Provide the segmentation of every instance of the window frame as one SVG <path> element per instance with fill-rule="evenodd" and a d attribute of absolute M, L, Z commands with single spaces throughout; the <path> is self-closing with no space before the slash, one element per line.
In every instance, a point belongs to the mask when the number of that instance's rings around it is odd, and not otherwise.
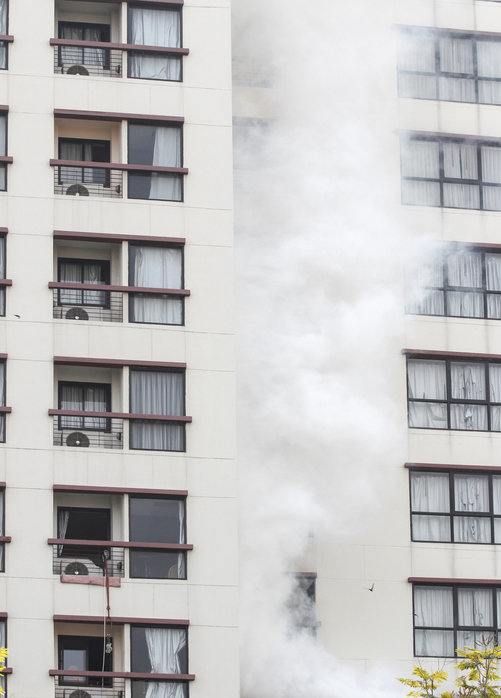
<path fill-rule="evenodd" d="M 110 285 L 111 273 L 111 267 L 110 260 L 104 260 L 89 258 L 79 258 L 57 257 L 57 280 L 61 283 L 61 270 L 62 264 L 68 263 L 80 265 L 80 278 L 82 279 L 74 284 L 84 283 L 84 264 L 100 265 L 101 269 L 101 274 L 103 281 L 98 285 Z M 57 296 L 58 302 L 58 306 L 67 306 L 69 305 L 84 306 L 107 309 L 110 309 L 110 292 L 102 291 L 105 303 L 92 303 L 84 301 L 86 290 L 80 290 L 81 297 L 81 301 L 72 303 L 61 302 L 61 293 L 67 289 L 58 289 Z M 75 295 L 78 289 L 71 289 Z"/>
<path fill-rule="evenodd" d="M 129 413 L 134 414 L 131 407 L 132 397 L 132 376 L 134 372 L 165 373 L 171 373 L 182 374 L 183 388 L 182 392 L 183 398 L 182 415 L 170 415 L 173 416 L 186 416 L 186 369 L 182 368 L 169 368 L 167 369 L 158 367 L 138 366 L 135 365 L 129 369 L 129 383 L 128 387 L 129 393 Z M 131 435 L 129 430 L 129 450 L 149 450 L 157 452 L 180 453 L 186 452 L 186 423 L 166 420 L 161 420 L 159 423 L 168 425 L 183 426 L 183 440 L 182 449 L 165 451 L 161 449 L 148 449 L 131 446 Z M 135 419 L 131 419 L 130 424 L 134 423 L 145 424 L 147 420 Z M 147 422 L 156 423 L 153 419 Z M 162 417 L 167 415 L 156 415 Z"/>
<path fill-rule="evenodd" d="M 412 429 L 431 429 L 441 431 L 452 431 L 490 433 L 501 433 L 501 430 L 491 430 L 491 407 L 501 407 L 501 402 L 490 401 L 489 378 L 489 365 L 494 364 L 501 367 L 501 361 L 494 359 L 462 356 L 434 355 L 407 353 L 406 359 L 407 397 L 408 427 Z M 409 364 L 411 360 L 439 362 L 445 362 L 446 380 L 446 395 L 444 399 L 431 399 L 411 397 L 409 393 Z M 451 363 L 478 364 L 483 365 L 485 369 L 484 374 L 486 400 L 452 398 L 450 369 Z M 447 411 L 447 428 L 425 426 L 425 427 L 409 425 L 410 412 L 409 407 L 411 402 L 429 404 L 446 405 Z M 487 429 L 465 429 L 451 428 L 451 405 L 472 405 L 486 406 L 487 424 Z"/>
<path fill-rule="evenodd" d="M 439 183 L 440 200 L 439 204 L 403 202 L 403 187 L 402 191 L 402 205 L 415 206 L 429 206 L 435 208 L 447 208 L 459 210 L 501 211 L 501 204 L 498 209 L 484 208 L 484 187 L 493 187 L 501 190 L 501 182 L 491 182 L 482 180 L 482 147 L 498 148 L 501 155 L 501 139 L 495 139 L 491 140 L 473 137 L 451 136 L 443 136 L 436 134 L 411 133 L 401 137 L 401 182 Z M 402 145 L 407 142 L 416 142 L 437 143 L 439 147 L 439 170 L 438 177 L 423 177 L 403 174 L 403 168 Z M 444 145 L 449 143 L 461 145 L 472 146 L 476 147 L 477 179 L 446 177 L 444 169 Z M 444 186 L 447 184 L 469 185 L 478 187 L 479 207 L 444 205 Z"/>
<path fill-rule="evenodd" d="M 185 290 L 185 261 L 184 246 L 164 244 L 159 244 L 149 241 L 144 242 L 138 241 L 128 242 L 127 248 L 128 260 L 128 284 L 133 287 L 135 285 L 133 277 L 134 272 L 132 255 L 130 250 L 135 247 L 146 247 L 174 249 L 180 251 L 181 259 L 181 288 L 178 290 Z M 164 325 L 168 326 L 181 327 L 185 325 L 185 296 L 180 294 L 179 297 L 172 293 L 167 295 L 159 294 L 148 294 L 148 297 L 155 298 L 175 298 L 181 301 L 181 323 L 166 323 L 139 321 L 133 319 L 134 307 L 134 297 L 139 294 L 129 292 L 128 322 L 133 324 L 156 325 Z"/>
<path fill-rule="evenodd" d="M 93 148 L 96 146 L 105 146 L 107 149 L 107 160 L 90 160 L 87 162 L 100 162 L 110 164 L 111 160 L 111 140 L 106 140 L 87 138 L 58 137 L 58 159 L 63 160 L 61 153 L 61 147 L 63 143 L 71 143 L 81 145 L 82 149 L 85 145 L 89 145 Z M 110 170 L 103 167 L 104 177 L 104 182 L 102 182 L 103 187 L 110 188 Z M 81 170 L 81 183 L 86 185 L 84 169 L 85 171 L 85 166 L 80 167 L 78 166 L 67 165 L 66 167 L 73 167 Z M 61 175 L 61 169 L 65 165 L 58 167 L 58 179 L 57 183 L 60 185 L 69 183 L 64 181 Z M 81 161 L 86 162 L 86 160 L 82 157 Z M 100 168 L 90 168 L 93 169 L 102 169 Z"/>
<path fill-rule="evenodd" d="M 150 550 L 142 548 L 135 548 L 131 546 L 129 550 L 129 567 L 128 576 L 132 579 L 166 579 L 174 581 L 187 579 L 187 550 L 171 550 L 159 548 Z M 184 566 L 184 576 L 173 577 L 163 576 L 157 577 L 149 575 L 143 576 L 133 575 L 132 570 L 133 564 L 131 558 L 135 550 L 145 555 L 150 551 L 156 554 L 161 553 L 168 555 L 175 554 L 183 556 Z M 182 502 L 184 506 L 183 529 L 179 537 L 187 541 L 187 496 L 173 496 L 142 494 L 129 494 L 127 498 L 128 500 L 128 541 L 132 543 L 136 542 L 141 543 L 145 542 L 150 543 L 155 542 L 150 540 L 137 540 L 132 538 L 131 527 L 131 523 L 133 519 L 132 512 L 132 500 L 136 499 L 159 500 L 166 500 Z M 158 541 L 160 543 L 170 543 L 167 541 Z M 178 544 L 182 541 L 178 541 L 172 545 Z"/>
<path fill-rule="evenodd" d="M 141 9 L 153 9 L 158 10 L 165 9 L 174 10 L 179 13 L 180 29 L 180 48 L 182 48 L 184 41 L 183 36 L 184 32 L 183 19 L 183 10 L 182 6 L 176 5 L 170 5 L 167 1 L 165 4 L 159 3 L 152 3 L 142 2 L 140 3 L 128 2 L 127 9 L 127 43 L 130 45 L 136 45 L 132 43 L 131 32 L 132 24 L 130 20 L 130 10 L 134 8 Z M 184 64 L 183 55 L 179 55 L 180 65 L 180 80 L 158 78 L 142 77 L 132 77 L 130 73 L 129 62 L 127 65 L 127 79 L 138 79 L 165 82 L 182 83 L 184 80 Z M 168 47 L 161 47 L 164 51 L 157 53 L 148 51 L 147 53 L 140 50 L 128 49 L 127 56 L 131 54 L 137 54 L 147 56 L 161 56 L 170 55 L 164 50 Z M 170 56 L 177 56 L 177 53 L 174 53 Z M 169 47 L 173 49 L 178 47 Z"/>
<path fill-rule="evenodd" d="M 501 591 L 501 584 L 485 584 L 465 583 L 431 582 L 420 581 L 412 583 L 412 603 L 413 625 L 413 653 L 415 657 L 442 657 L 442 655 L 420 655 L 416 654 L 416 630 L 433 630 L 452 631 L 454 634 L 454 654 L 446 656 L 442 658 L 458 658 L 457 649 L 461 649 L 458 644 L 457 639 L 458 632 L 462 631 L 479 632 L 485 630 L 486 638 L 491 636 L 496 647 L 501 639 L 501 627 L 497 628 L 499 610 L 497 600 L 497 591 Z M 415 621 L 416 617 L 415 600 L 415 590 L 418 588 L 447 588 L 452 590 L 453 608 L 453 627 L 431 626 L 417 626 Z M 492 610 L 493 626 L 459 626 L 458 609 L 458 589 L 479 591 L 482 590 L 490 590 L 492 593 Z"/>
<path fill-rule="evenodd" d="M 186 656 L 185 663 L 185 674 L 189 673 L 189 625 L 180 625 L 158 624 L 153 625 L 146 623 L 130 623 L 129 633 L 130 647 L 130 662 L 131 672 L 146 673 L 150 673 L 145 671 L 136 669 L 133 657 L 134 652 L 133 629 L 141 629 L 139 628 L 152 629 L 179 630 L 184 630 L 186 639 L 185 652 Z M 152 680 L 154 681 L 155 673 L 151 673 Z M 142 679 L 147 681 L 150 679 Z"/>
<path fill-rule="evenodd" d="M 417 99 L 429 101 L 446 101 L 458 103 L 500 105 L 501 102 L 482 102 L 479 98 L 479 81 L 492 82 L 501 82 L 501 77 L 479 76 L 478 69 L 477 46 L 478 42 L 501 42 L 501 35 L 489 34 L 484 35 L 473 32 L 457 30 L 442 30 L 437 28 L 423 27 L 399 26 L 401 35 L 419 36 L 434 39 L 435 70 L 433 72 L 401 69 L 397 61 L 398 96 L 405 99 Z M 473 73 L 457 73 L 440 69 L 440 40 L 446 38 L 464 40 L 470 40 L 472 47 L 472 53 Z M 474 81 L 475 95 L 475 100 L 455 100 L 440 98 L 440 80 L 444 78 L 466 79 Z M 435 97 L 409 96 L 400 94 L 400 79 L 401 75 L 435 78 Z"/>
<path fill-rule="evenodd" d="M 409 468 L 409 501 L 411 541 L 419 543 L 439 543 L 465 545 L 501 545 L 501 539 L 496 543 L 495 538 L 495 519 L 501 520 L 501 511 L 498 515 L 494 513 L 493 487 L 493 477 L 498 476 L 501 480 L 501 472 L 495 472 L 478 469 L 467 469 L 419 468 Z M 413 508 L 412 495 L 412 479 L 414 473 L 447 475 L 449 480 L 448 484 L 449 502 L 449 512 L 418 511 Z M 460 511 L 455 508 L 455 475 L 476 476 L 487 476 L 489 492 L 488 497 L 489 511 L 485 512 L 475 511 Z M 463 517 L 474 518 L 484 518 L 490 520 L 490 542 L 483 542 L 455 540 L 455 534 L 454 519 Z M 449 520 L 450 540 L 427 540 L 414 537 L 413 515 L 421 516 L 440 517 Z"/>
<path fill-rule="evenodd" d="M 6 62 L 5 68 L 0 68 L 0 70 L 9 70 L 9 41 L 0 41 L 0 48 L 5 48 L 5 64 Z M 6 36 L 9 36 L 10 9 L 10 0 L 7 0 L 7 6 L 6 29 Z"/>
<path fill-rule="evenodd" d="M 131 126 L 146 126 L 158 128 L 158 127 L 176 129 L 179 133 L 179 141 L 181 157 L 180 167 L 168 165 L 157 165 L 161 174 L 170 174 L 178 179 L 180 183 L 180 199 L 157 199 L 150 197 L 146 198 L 131 196 L 131 190 L 130 181 L 131 177 L 149 177 L 150 179 L 154 171 L 135 169 L 128 172 L 127 198 L 140 201 L 160 201 L 166 203 L 184 203 L 184 175 L 180 172 L 165 173 L 161 172 L 162 168 L 169 167 L 173 169 L 182 169 L 184 166 L 184 123 L 170 122 L 150 120 L 145 121 L 140 119 L 127 119 L 127 163 L 139 167 L 142 165 L 148 167 L 156 167 L 150 163 L 138 162 L 131 162 Z"/>
<path fill-rule="evenodd" d="M 78 411 L 85 412 L 84 407 L 85 398 L 84 391 L 88 389 L 97 387 L 105 389 L 106 399 L 106 412 L 111 412 L 112 390 L 112 385 L 108 383 L 101 383 L 85 381 L 76 381 L 58 380 L 58 409 L 62 411 L 62 392 L 61 388 L 64 386 L 70 386 L 82 388 L 82 409 Z M 71 419 L 81 419 L 81 426 L 73 426 L 69 427 L 63 425 L 65 415 L 58 415 L 58 430 L 75 430 L 92 431 L 102 433 L 111 433 L 111 418 L 97 418 L 102 419 L 105 423 L 105 428 L 93 427 L 86 426 L 85 422 L 86 416 L 76 417 L 71 417 Z M 94 420 L 94 417 L 89 418 Z"/>
<path fill-rule="evenodd" d="M 486 255 L 498 255 L 501 261 L 501 249 L 485 247 L 477 245 L 469 245 L 459 246 L 447 245 L 437 250 L 431 260 L 432 265 L 436 260 L 437 265 L 440 264 L 443 282 L 441 287 L 428 284 L 418 288 L 425 294 L 432 292 L 443 292 L 444 313 L 428 313 L 421 311 L 409 310 L 406 303 L 406 314 L 430 317 L 445 317 L 501 321 L 501 317 L 489 317 L 488 312 L 488 295 L 501 296 L 501 291 L 487 289 Z M 482 269 L 482 287 L 456 286 L 449 284 L 448 273 L 448 257 L 463 253 L 473 253 L 482 255 L 481 265 Z M 482 296 L 483 315 L 455 315 L 448 311 L 448 293 L 472 293 Z"/>
<path fill-rule="evenodd" d="M 64 26 L 83 28 L 84 29 L 89 28 L 98 29 L 107 38 L 99 38 L 100 42 L 111 42 L 111 27 L 109 24 L 105 24 L 93 22 L 82 22 L 67 20 L 58 20 L 58 38 L 62 40 L 61 31 Z M 103 49 L 105 60 L 103 68 L 109 70 L 110 66 L 110 49 Z M 58 46 L 57 56 L 58 54 L 58 67 L 63 67 L 62 55 L 64 46 Z M 75 63 L 80 62 L 81 65 L 85 65 L 84 51 L 84 47 L 75 46 L 72 48 L 76 49 L 80 48 L 82 55 L 82 61 L 75 61 Z"/>

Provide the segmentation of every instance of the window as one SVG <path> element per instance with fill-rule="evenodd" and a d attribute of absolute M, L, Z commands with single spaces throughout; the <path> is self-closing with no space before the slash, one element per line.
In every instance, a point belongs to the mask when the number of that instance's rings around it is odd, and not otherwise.
<path fill-rule="evenodd" d="M 59 409 L 92 412 L 111 412 L 111 386 L 107 384 L 92 383 L 58 382 L 59 398 Z M 79 429 L 105 431 L 110 431 L 110 418 L 102 417 L 66 416 L 60 415 L 59 420 L 59 429 Z"/>
<path fill-rule="evenodd" d="M 74 259 L 58 258 L 58 282 L 104 285 L 109 284 L 110 276 L 110 261 Z M 58 305 L 82 305 L 104 307 L 109 307 L 109 294 L 105 291 L 96 291 L 72 289 L 58 289 Z"/>
<path fill-rule="evenodd" d="M 107 541 L 111 539 L 111 514 L 109 509 L 74 507 L 57 507 L 57 538 L 78 541 Z M 86 545 L 59 544 L 57 548 L 58 568 L 66 574 L 88 575 L 97 573 L 104 574 L 104 554 L 107 550 L 110 558 L 110 548 L 94 547 L 90 544 Z"/>
<path fill-rule="evenodd" d="M 59 670 L 86 672 L 93 672 L 112 671 L 112 654 L 105 652 L 105 640 L 103 637 L 58 635 Z M 112 687 L 112 679 L 92 676 L 59 676 L 59 682 L 64 685 L 95 686 Z"/>
<path fill-rule="evenodd" d="M 131 671 L 140 673 L 163 674 L 188 674 L 187 627 L 143 626 L 134 626 L 130 628 L 131 636 Z M 174 698 L 188 698 L 187 684 L 179 682 L 157 682 L 132 680 L 132 698 L 143 698 L 151 695 L 168 696 Z"/>
<path fill-rule="evenodd" d="M 136 7 L 128 5 L 128 43 L 144 46 L 153 46 L 175 48 L 181 48 L 181 12 L 178 8 L 142 7 Z M 182 77 L 182 57 L 174 54 L 169 55 L 164 53 L 157 54 L 150 52 L 128 51 L 128 77 L 135 78 L 180 81 Z"/>
<path fill-rule="evenodd" d="M 59 159 L 66 160 L 110 163 L 110 141 L 78 139 L 59 138 Z M 110 180 L 109 170 L 101 168 L 89 167 L 61 166 L 59 169 L 59 184 L 64 183 L 77 183 L 99 184 L 110 187 Z"/>
<path fill-rule="evenodd" d="M 402 204 L 435 206 L 486 210 L 501 210 L 501 142 L 478 142 L 471 139 L 459 139 L 415 136 L 403 139 L 401 145 L 402 199 Z"/>
<path fill-rule="evenodd" d="M 315 606 L 316 598 L 316 579 L 314 575 L 298 574 L 295 578 L 295 583 L 291 593 L 287 602 L 287 609 L 289 613 L 292 628 L 294 632 L 303 631 L 314 636 L 316 632 L 317 625 L 316 620 Z"/>
<path fill-rule="evenodd" d="M 413 470 L 410 474 L 412 541 L 468 543 L 501 544 L 501 474 L 478 472 L 423 471 Z"/>
<path fill-rule="evenodd" d="M 0 279 L 6 279 L 6 239 L 5 235 L 0 235 Z M 0 316 L 5 316 L 5 299 L 6 291 L 5 286 L 0 286 Z"/>
<path fill-rule="evenodd" d="M 443 657 L 454 657 L 456 649 L 481 647 L 482 638 L 497 646 L 501 615 L 501 589 L 495 587 L 447 585 L 414 585 L 414 656 Z"/>
<path fill-rule="evenodd" d="M 98 48 L 93 48 L 73 46 L 60 46 L 58 53 L 58 65 L 62 67 L 67 66 L 79 65 L 98 66 L 105 68 L 109 67 L 109 50 Z M 77 22 L 59 21 L 58 26 L 58 35 L 60 39 L 87 41 L 110 42 L 110 26 L 108 25 Z"/>
<path fill-rule="evenodd" d="M 185 400 L 184 373 L 177 371 L 169 371 L 134 369 L 130 371 L 130 412 L 135 414 L 165 416 L 183 416 L 185 412 Z M 171 451 L 185 451 L 185 428 L 183 423 L 164 421 L 130 419 L 130 449 L 137 449 Z"/>
<path fill-rule="evenodd" d="M 129 244 L 129 286 L 174 289 L 183 289 L 183 252 L 182 248 L 130 245 Z M 129 322 L 182 325 L 184 321 L 184 302 L 183 297 L 152 294 L 130 293 L 129 298 Z"/>
<path fill-rule="evenodd" d="M 8 0 L 0 0 L 0 35 L 6 36 L 8 33 Z M 8 68 L 8 43 L 1 40 L 0 45 L 0 69 L 4 69 L 4 70 Z"/>
<path fill-rule="evenodd" d="M 182 167 L 182 132 L 180 126 L 148 123 L 129 123 L 128 130 L 128 160 L 129 164 L 176 168 Z M 177 173 L 128 171 L 128 197 L 135 199 L 146 199 L 170 201 L 182 201 L 183 195 L 183 175 Z"/>
<path fill-rule="evenodd" d="M 149 497 L 129 496 L 129 511 L 130 541 L 169 544 L 182 544 L 186 542 L 185 523 L 185 499 L 180 499 L 160 497 Z M 134 578 L 179 579 L 186 579 L 186 553 L 182 551 L 132 549 L 130 551 L 130 576 Z"/>
<path fill-rule="evenodd" d="M 0 361 L 0 406 L 5 408 L 6 398 L 6 366 L 5 361 Z M 5 442 L 6 435 L 5 422 L 5 413 L 0 414 L 0 443 Z"/>
<path fill-rule="evenodd" d="M 482 431 L 501 431 L 501 363 L 482 360 L 460 360 L 445 358 L 409 358 L 407 366 L 408 380 L 408 427 Z"/>
<path fill-rule="evenodd" d="M 3 537 L 5 536 L 5 490 L 0 488 L 0 536 Z M 5 572 L 5 543 L 1 541 L 0 546 L 0 572 Z M 0 647 L 4 646 L 0 641 Z M 0 631 L 1 633 L 1 626 Z"/>
<path fill-rule="evenodd" d="M 489 104 L 501 104 L 501 38 L 453 32 L 441 32 L 425 29 L 409 29 L 401 32 L 399 39 L 398 77 L 399 95 L 403 97 Z"/>
<path fill-rule="evenodd" d="M 407 312 L 428 315 L 437 315 L 455 317 L 501 319 L 501 253 L 472 248 L 457 248 L 449 247 L 438 252 L 430 264 L 420 269 L 415 280 L 414 298 L 407 303 Z"/>
<path fill-rule="evenodd" d="M 7 156 L 7 113 L 0 113 L 0 156 L 4 157 Z M 4 158 L 4 162 L 0 162 L 0 191 L 7 191 L 7 163 Z"/>

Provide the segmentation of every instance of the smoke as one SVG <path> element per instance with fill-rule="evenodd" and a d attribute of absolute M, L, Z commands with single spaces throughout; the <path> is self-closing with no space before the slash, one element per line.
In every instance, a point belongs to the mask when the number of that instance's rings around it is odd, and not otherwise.
<path fill-rule="evenodd" d="M 337 574 L 335 555 L 339 545 L 360 544 L 373 517 L 392 504 L 395 481 L 403 477 L 405 422 L 405 367 L 399 351 L 403 345 L 403 270 L 406 258 L 419 252 L 399 206 L 400 196 L 393 2 L 318 0 L 312 4 L 294 0 L 233 0 L 236 110 L 235 137 L 238 354 L 240 447 L 242 627 L 242 698 L 336 698 L 350 695 L 402 695 L 391 673 L 382 668 L 356 681 L 352 668 L 356 658 L 367 656 L 367 628 L 362 629 L 360 608 L 353 607 L 353 634 L 338 610 L 370 595 L 370 581 L 361 574 L 353 579 L 354 593 L 331 604 L 322 579 L 343 578 L 342 561 Z M 319 609 L 333 609 L 314 639 L 311 630 L 294 631 L 288 606 L 295 587 L 293 572 L 318 571 Z M 407 517 L 408 502 L 402 503 L 402 515 Z"/>

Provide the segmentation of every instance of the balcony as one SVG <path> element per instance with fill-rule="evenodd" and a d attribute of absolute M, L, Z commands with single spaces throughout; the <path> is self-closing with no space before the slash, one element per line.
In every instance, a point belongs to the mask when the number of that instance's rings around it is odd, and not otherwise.
<path fill-rule="evenodd" d="M 123 174 L 120 165 L 113 165 L 109 163 L 86 161 L 78 161 L 54 159 L 49 162 L 54 166 L 54 193 L 62 195 L 103 197 L 108 198 L 123 198 Z"/>
<path fill-rule="evenodd" d="M 56 446 L 101 448 L 106 449 L 123 449 L 123 417 L 110 412 L 99 412 L 68 410 L 49 410 L 49 414 L 54 416 L 53 425 L 53 445 Z"/>
<path fill-rule="evenodd" d="M 95 576 L 124 577 L 124 548 L 117 545 L 111 541 L 79 540 L 67 538 L 55 539 L 50 538 L 47 542 L 53 546 L 53 573 L 58 575 L 79 576 Z"/>
<path fill-rule="evenodd" d="M 53 318 L 59 319 L 106 322 L 123 322 L 124 297 L 129 294 L 140 294 L 147 300 L 169 303 L 169 301 L 178 300 L 181 304 L 184 297 L 191 295 L 189 290 L 126 286 L 116 286 L 97 284 L 75 284 L 60 282 L 49 282 L 49 288 L 53 289 Z M 161 322 L 157 319 L 159 315 L 158 310 L 155 316 L 150 314 L 150 323 L 156 320 L 156 324 L 182 324 L 178 322 Z M 134 323 L 134 312 L 129 304 L 131 319 Z M 166 312 L 159 316 L 164 317 Z"/>

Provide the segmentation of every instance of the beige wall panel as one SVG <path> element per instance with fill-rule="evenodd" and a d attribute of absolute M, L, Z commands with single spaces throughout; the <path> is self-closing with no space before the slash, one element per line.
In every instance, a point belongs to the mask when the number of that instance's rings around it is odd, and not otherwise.
<path fill-rule="evenodd" d="M 190 329 L 200 332 L 230 332 L 233 325 L 234 299 L 234 285 L 232 268 L 233 260 L 233 250 L 229 248 L 193 246 L 189 250 L 186 256 L 186 275 L 190 282 L 191 297 L 187 303 L 187 319 Z"/>
<path fill-rule="evenodd" d="M 196 674 L 196 679 L 190 686 L 190 698 L 217 698 L 222 695 L 233 696 L 239 696 L 238 632 L 233 628 L 219 628 L 197 627 L 193 626 L 189 631 L 190 659 L 189 669 Z"/>
<path fill-rule="evenodd" d="M 479 0 L 475 5 L 476 29 L 480 31 L 495 32 L 501 33 L 501 8 L 494 2 L 486 2 Z"/>
<path fill-rule="evenodd" d="M 188 433 L 192 435 L 187 441 L 187 455 L 191 456 L 211 458 L 233 458 L 235 446 L 234 435 L 235 420 L 234 403 L 234 375 L 230 372 L 217 372 L 193 371 L 187 370 L 187 403 L 190 413 L 194 417 Z"/>
<path fill-rule="evenodd" d="M 211 335 L 193 332 L 186 335 L 186 361 L 191 368 L 197 368 L 214 371 L 231 369 L 234 365 L 234 345 L 233 338 L 227 335 Z"/>
<path fill-rule="evenodd" d="M 222 586 L 202 586 L 191 584 L 189 588 L 189 603 L 191 624 L 195 626 L 199 625 L 204 626 L 218 626 L 237 627 L 238 621 L 238 596 L 236 587 Z"/>
<path fill-rule="evenodd" d="M 396 21 L 400 23 L 409 24 L 419 26 L 433 26 L 434 22 L 434 0 L 421 0 L 417 3 L 413 0 L 402 0 L 402 2 L 395 3 L 396 11 Z"/>
<path fill-rule="evenodd" d="M 201 585 L 220 585 L 227 586 L 235 585 L 237 581 L 235 563 L 237 547 L 236 514 L 236 502 L 232 499 L 217 499 L 190 497 L 187 502 L 187 520 L 189 524 L 190 542 L 194 543 L 194 549 L 190 556 L 189 578 L 190 584 Z"/>
<path fill-rule="evenodd" d="M 450 578 L 497 579 L 501 572 L 501 547 L 492 545 L 458 545 L 413 543 L 411 553 L 410 576 L 421 577 Z"/>
<path fill-rule="evenodd" d="M 224 7 L 213 7 L 209 6 L 192 8 L 185 4 L 183 15 L 183 41 L 185 46 L 189 48 L 191 54 L 185 62 L 184 67 L 184 83 L 186 87 L 202 87 L 206 89 L 231 89 L 231 19 L 228 5 Z"/>
<path fill-rule="evenodd" d="M 184 112 L 187 123 L 202 123 L 206 125 L 217 126 L 231 126 L 232 112 L 231 93 L 226 90 L 213 90 L 195 89 L 186 89 L 184 93 Z"/>
<path fill-rule="evenodd" d="M 436 25 L 447 28 L 453 27 L 459 29 L 472 29 L 475 25 L 475 16 L 473 3 L 469 0 L 441 0 L 435 3 L 435 13 Z"/>
<path fill-rule="evenodd" d="M 186 234 L 188 245 L 222 245 L 226 246 L 232 244 L 232 212 L 227 210 L 207 210 L 192 208 L 188 207 L 185 211 L 184 219 L 185 223 L 183 227 Z"/>
<path fill-rule="evenodd" d="M 401 98 L 398 103 L 399 121 L 404 131 L 425 131 L 434 132 L 438 131 L 439 125 L 439 103 L 433 100 L 417 99 L 407 99 Z"/>
<path fill-rule="evenodd" d="M 210 128 L 212 127 L 187 124 L 184 130 L 185 146 L 185 160 L 188 166 L 192 168 L 189 176 L 185 183 L 185 201 L 187 205 L 206 208 L 213 208 L 232 209 L 232 177 L 227 166 L 232 156 L 232 136 L 230 127 Z"/>
<path fill-rule="evenodd" d="M 501 433 L 467 432 L 440 430 L 411 429 L 409 433 L 409 462 L 444 463 L 474 465 L 501 465 Z"/>
<path fill-rule="evenodd" d="M 186 468 L 187 488 L 191 496 L 208 497 L 236 497 L 237 479 L 235 464 L 233 460 L 208 459 L 200 458 L 188 458 Z"/>

